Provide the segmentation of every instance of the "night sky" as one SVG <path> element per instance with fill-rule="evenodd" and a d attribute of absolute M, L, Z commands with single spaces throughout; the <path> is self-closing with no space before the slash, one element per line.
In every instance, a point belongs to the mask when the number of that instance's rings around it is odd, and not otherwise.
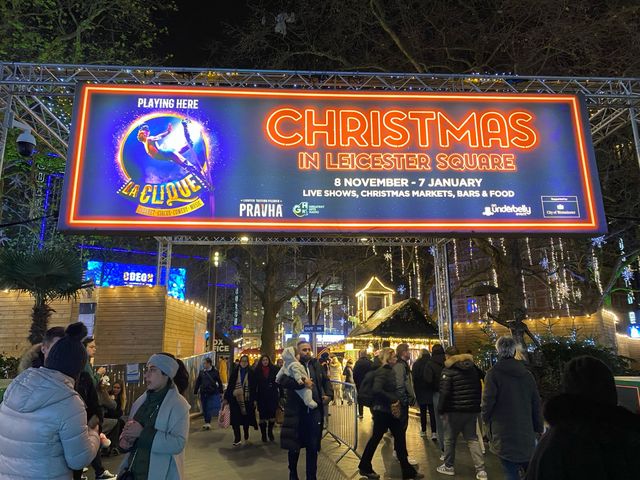
<path fill-rule="evenodd" d="M 214 1 L 190 0 L 177 0 L 178 10 L 162 21 L 168 28 L 168 35 L 161 39 L 161 54 L 173 56 L 165 64 L 173 66 L 196 67 L 223 67 L 214 52 L 216 44 L 220 44 L 224 37 L 225 28 L 227 24 L 239 24 L 249 13 L 246 4 L 246 0 L 218 0 Z"/>

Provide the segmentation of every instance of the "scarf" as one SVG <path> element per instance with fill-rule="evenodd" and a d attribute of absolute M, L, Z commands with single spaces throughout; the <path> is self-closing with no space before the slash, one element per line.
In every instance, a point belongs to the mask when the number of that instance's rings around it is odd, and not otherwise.
<path fill-rule="evenodd" d="M 235 386 L 234 385 L 233 395 L 240 407 L 241 413 L 243 415 L 247 415 L 246 404 L 249 398 L 248 370 L 248 368 L 239 367 L 239 370 Z"/>
<path fill-rule="evenodd" d="M 159 409 L 171 386 L 169 384 L 161 390 L 153 391 L 147 391 L 147 397 L 144 402 L 135 413 L 134 419 L 143 426 L 143 430 L 135 445 L 135 451 L 131 452 L 129 457 L 134 459 L 129 469 L 134 474 L 134 478 L 142 480 L 148 478 L 151 449 L 155 435 L 155 423 Z"/>
<path fill-rule="evenodd" d="M 268 378 L 269 376 L 270 370 L 270 366 L 262 366 L 262 373 L 264 378 Z"/>

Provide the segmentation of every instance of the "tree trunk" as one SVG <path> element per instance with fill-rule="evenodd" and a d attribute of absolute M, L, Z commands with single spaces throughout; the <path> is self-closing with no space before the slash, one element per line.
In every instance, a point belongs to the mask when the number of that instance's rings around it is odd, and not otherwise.
<path fill-rule="evenodd" d="M 501 256 L 500 261 L 494 262 L 494 266 L 496 270 L 498 285 L 502 292 L 498 295 L 501 303 L 498 315 L 504 321 L 517 320 L 518 312 L 525 311 L 524 291 L 522 277 L 522 263 L 518 238 L 505 239 L 506 255 Z"/>
<path fill-rule="evenodd" d="M 261 354 L 268 355 L 274 362 L 275 358 L 275 348 L 276 326 L 276 317 L 279 309 L 275 308 L 273 303 L 263 304 L 264 311 L 261 338 Z"/>
<path fill-rule="evenodd" d="M 272 360 L 275 360 L 276 317 L 279 312 L 281 305 L 277 300 L 278 282 L 278 265 L 282 258 L 282 248 L 267 247 L 267 252 L 264 272 L 265 276 L 264 281 L 264 289 L 261 296 L 261 301 L 263 309 L 263 319 L 261 337 L 261 353 L 269 355 Z"/>
<path fill-rule="evenodd" d="M 45 332 L 47 331 L 49 319 L 53 310 L 50 306 L 45 303 L 36 303 L 32 310 L 32 322 L 28 339 L 32 345 L 42 342 Z"/>
<path fill-rule="evenodd" d="M 506 238 L 504 242 L 504 248 L 491 245 L 486 239 L 474 239 L 476 243 L 484 253 L 490 256 L 492 265 L 496 272 L 497 286 L 500 290 L 499 294 L 500 306 L 498 314 L 490 316 L 500 324 L 508 328 L 515 341 L 521 346 L 524 355 L 526 351 L 525 335 L 530 333 L 528 328 L 524 321 L 526 317 L 526 312 L 522 274 L 522 260 L 518 238 Z"/>

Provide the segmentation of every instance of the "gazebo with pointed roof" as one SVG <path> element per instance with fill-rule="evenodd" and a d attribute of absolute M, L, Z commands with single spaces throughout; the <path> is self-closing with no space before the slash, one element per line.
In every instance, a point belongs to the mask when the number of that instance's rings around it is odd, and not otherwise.
<path fill-rule="evenodd" d="M 393 296 L 395 291 L 385 285 L 374 275 L 362 290 L 356 293 L 358 309 L 357 315 L 359 323 L 363 324 L 377 311 L 392 305 L 394 301 Z"/>

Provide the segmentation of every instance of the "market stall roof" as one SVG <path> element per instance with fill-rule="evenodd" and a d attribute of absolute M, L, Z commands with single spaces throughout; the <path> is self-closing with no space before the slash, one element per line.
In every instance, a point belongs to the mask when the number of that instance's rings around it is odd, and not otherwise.
<path fill-rule="evenodd" d="M 438 337 L 437 325 L 426 313 L 420 302 L 416 299 L 410 298 L 379 310 L 374 313 L 366 322 L 356 327 L 349 335 L 349 337 L 375 336 L 380 337 L 419 338 Z"/>

